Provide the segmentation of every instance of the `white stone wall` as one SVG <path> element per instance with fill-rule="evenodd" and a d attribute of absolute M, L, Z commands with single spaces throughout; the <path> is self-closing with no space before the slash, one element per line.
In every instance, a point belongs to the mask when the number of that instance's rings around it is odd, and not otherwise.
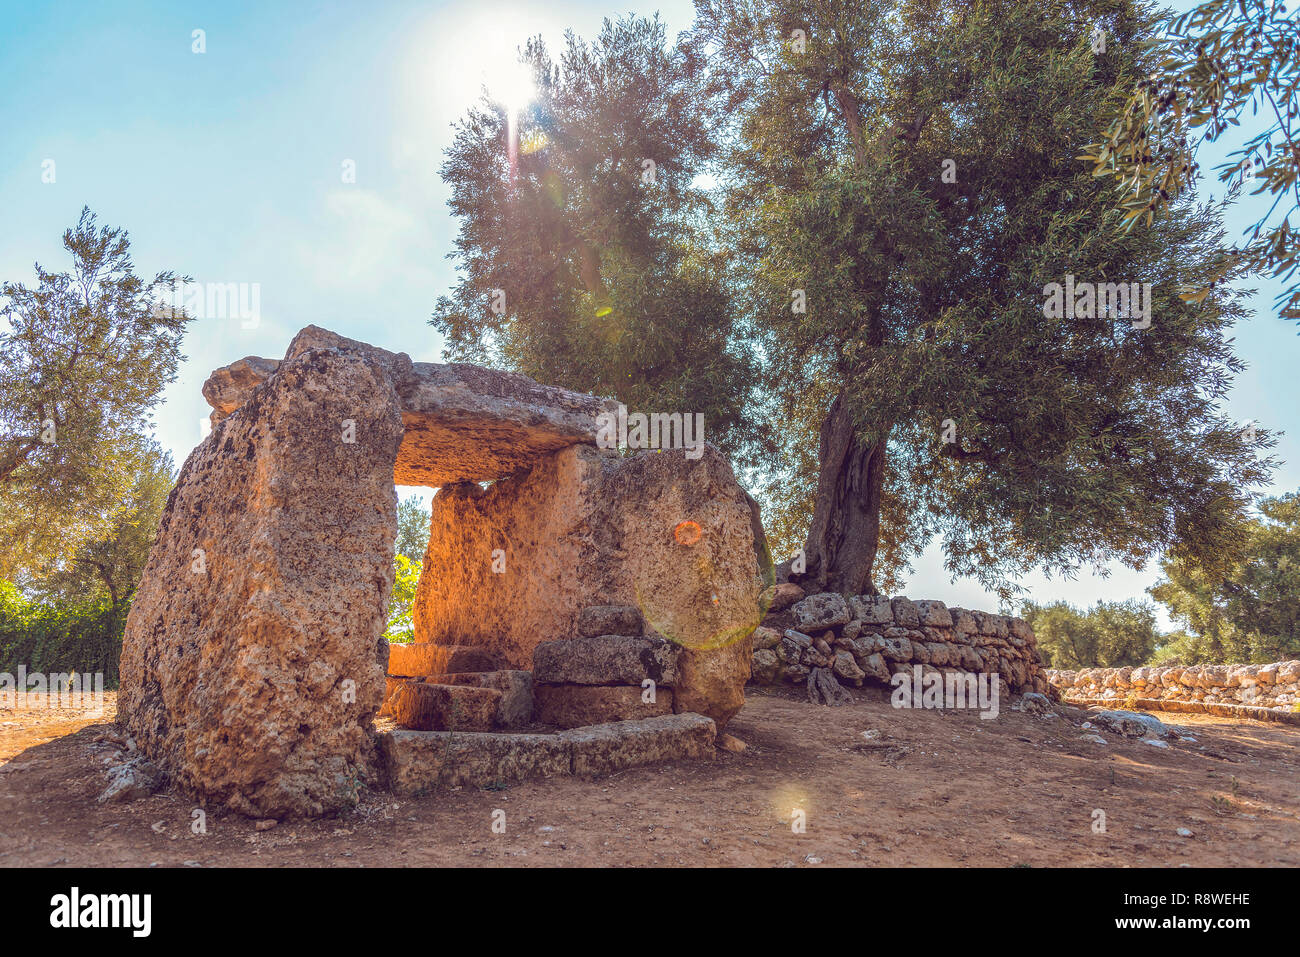
<path fill-rule="evenodd" d="M 1065 700 L 1112 700 L 1119 704 L 1130 698 L 1151 701 L 1257 707 L 1292 712 L 1300 699 L 1300 660 L 1258 665 L 1154 666 L 1046 671 L 1048 679 Z"/>

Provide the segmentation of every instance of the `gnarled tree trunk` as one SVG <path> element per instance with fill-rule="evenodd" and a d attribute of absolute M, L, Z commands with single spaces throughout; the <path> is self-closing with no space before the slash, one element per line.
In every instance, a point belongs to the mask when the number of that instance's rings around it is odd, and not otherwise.
<path fill-rule="evenodd" d="M 881 503 L 885 464 L 885 436 L 882 432 L 872 444 L 865 444 L 857 433 L 841 392 L 834 400 L 821 427 L 820 440 L 820 470 L 814 514 L 805 551 L 806 572 L 790 576 L 809 591 L 834 592 L 845 594 L 875 594 L 871 574 L 878 546 Z"/>

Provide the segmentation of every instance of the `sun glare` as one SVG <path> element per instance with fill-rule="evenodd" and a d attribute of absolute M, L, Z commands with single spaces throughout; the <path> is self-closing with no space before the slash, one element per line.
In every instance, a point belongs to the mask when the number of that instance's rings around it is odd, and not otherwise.
<path fill-rule="evenodd" d="M 489 72 L 486 83 L 489 96 L 506 110 L 513 122 L 519 112 L 529 105 L 536 93 L 536 89 L 531 69 L 524 64 L 512 60 Z"/>

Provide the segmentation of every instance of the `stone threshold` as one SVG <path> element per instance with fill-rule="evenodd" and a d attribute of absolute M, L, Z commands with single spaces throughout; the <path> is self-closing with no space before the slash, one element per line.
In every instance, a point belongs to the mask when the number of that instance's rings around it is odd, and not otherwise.
<path fill-rule="evenodd" d="M 1268 708 L 1225 703 L 1139 698 L 1131 706 L 1128 699 L 1122 698 L 1103 699 L 1099 698 L 1082 698 L 1062 696 L 1062 704 L 1090 707 L 1098 706 L 1110 709 L 1128 709 L 1135 707 L 1140 710 L 1203 714 L 1222 717 L 1241 718 L 1300 726 L 1300 712 L 1280 711 Z"/>
<path fill-rule="evenodd" d="M 552 734 L 394 730 L 379 733 L 379 747 L 387 783 L 393 792 L 410 796 L 441 787 L 494 787 L 530 779 L 564 775 L 591 777 L 665 761 L 711 757 L 717 729 L 712 719 L 690 712 L 579 727 Z"/>

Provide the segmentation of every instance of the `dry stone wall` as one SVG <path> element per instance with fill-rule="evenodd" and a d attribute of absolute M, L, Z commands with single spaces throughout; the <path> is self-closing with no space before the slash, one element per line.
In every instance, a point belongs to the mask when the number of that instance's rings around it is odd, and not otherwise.
<path fill-rule="evenodd" d="M 923 674 L 930 671 L 998 674 L 1008 691 L 1048 693 L 1049 686 L 1031 627 L 1022 619 L 946 606 L 943 602 L 883 596 L 844 596 L 828 593 L 805 596 L 797 585 L 777 585 L 768 615 L 753 637 L 752 680 L 762 684 L 805 683 L 816 668 L 830 668 L 841 685 L 862 686 L 869 683 L 888 684 L 896 672 L 913 673 L 913 666 L 921 665 Z"/>
<path fill-rule="evenodd" d="M 1225 716 L 1253 716 L 1239 709 L 1265 709 L 1282 713 L 1294 713 L 1300 700 L 1300 660 L 1258 665 L 1154 666 L 1047 671 L 1048 679 L 1064 700 L 1082 703 L 1108 702 L 1118 704 L 1134 699 L 1137 706 L 1155 710 L 1200 712 Z"/>

